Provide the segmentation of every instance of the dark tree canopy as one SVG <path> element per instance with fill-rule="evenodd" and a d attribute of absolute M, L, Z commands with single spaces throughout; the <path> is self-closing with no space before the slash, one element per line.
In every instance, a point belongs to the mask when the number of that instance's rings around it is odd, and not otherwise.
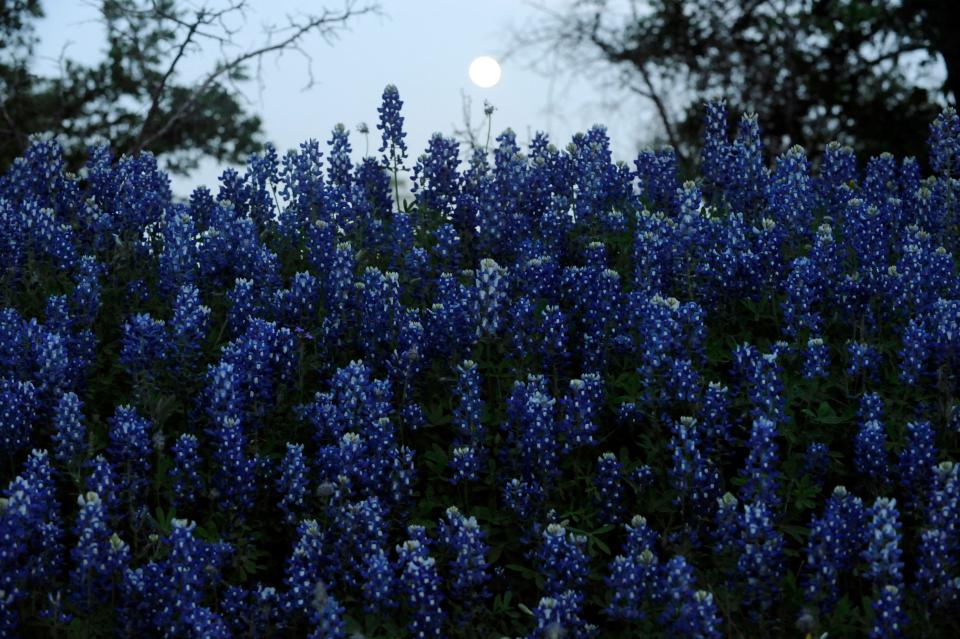
<path fill-rule="evenodd" d="M 686 0 L 575 0 L 561 9 L 544 4 L 541 22 L 515 35 L 518 49 L 548 54 L 540 63 L 562 56 L 565 68 L 612 72 L 603 76 L 610 84 L 633 91 L 655 108 L 661 128 L 659 140 L 672 144 L 687 159 L 700 136 L 703 101 L 725 99 L 732 111 L 757 112 L 771 151 L 778 152 L 798 143 L 816 154 L 832 139 L 851 145 L 861 154 L 891 153 L 923 157 L 927 127 L 947 99 L 956 98 L 960 82 L 960 44 L 956 37 L 958 20 L 950 2 L 931 0 Z"/>
<path fill-rule="evenodd" d="M 302 46 L 311 33 L 331 42 L 353 17 L 378 10 L 375 4 L 347 0 L 340 9 L 294 16 L 282 25 L 265 28 L 262 43 L 244 48 L 234 39 L 249 9 L 246 0 L 187 3 L 174 0 L 101 0 L 99 8 L 106 35 L 103 60 L 90 66 L 68 59 L 61 60 L 59 75 L 41 77 L 30 68 L 36 41 L 32 23 L 43 15 L 40 0 L 15 0 L 0 7 L 0 171 L 24 151 L 31 133 L 51 131 L 61 136 L 70 165 L 77 167 L 85 157 L 87 147 L 96 140 L 107 141 L 116 153 L 135 153 L 146 149 L 163 158 L 167 168 L 180 174 L 192 169 L 203 156 L 236 163 L 261 146 L 261 119 L 249 111 L 237 83 L 250 80 L 264 55 L 298 52 L 307 60 L 308 85 L 313 82 L 310 56 Z M 181 72 L 190 57 L 211 60 L 200 75 L 186 80 Z"/>

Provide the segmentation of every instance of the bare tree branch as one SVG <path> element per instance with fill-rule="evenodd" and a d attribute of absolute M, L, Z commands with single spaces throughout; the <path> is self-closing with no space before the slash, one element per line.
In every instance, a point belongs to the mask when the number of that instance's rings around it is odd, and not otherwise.
<path fill-rule="evenodd" d="M 177 67 L 196 34 L 204 19 L 202 11 L 199 11 L 193 23 L 188 26 L 187 32 L 177 50 L 166 71 L 152 93 L 151 103 L 135 142 L 134 147 L 138 149 L 142 148 L 142 139 L 144 134 L 149 128 L 158 111 L 161 100 L 168 81 L 173 75 Z"/>
<path fill-rule="evenodd" d="M 301 45 L 302 39 L 311 33 L 317 33 L 327 44 L 332 42 L 352 18 L 381 12 L 379 5 L 375 2 L 359 5 L 356 0 L 348 0 L 341 11 L 323 10 L 319 15 L 309 15 L 298 18 L 290 17 L 287 24 L 281 28 L 266 27 L 266 41 L 262 45 L 232 56 L 226 54 L 226 48 L 234 44 L 229 30 L 224 30 L 225 36 L 219 37 L 204 31 L 204 37 L 216 39 L 224 56 L 195 86 L 190 97 L 177 107 L 151 131 L 147 126 L 160 109 L 153 107 L 153 118 L 148 115 L 132 149 L 137 153 L 166 134 L 180 121 L 196 107 L 202 97 L 219 81 L 225 78 L 229 81 L 249 62 L 256 61 L 261 71 L 260 61 L 269 54 L 295 51 L 306 57 L 308 64 L 308 87 L 313 85 L 312 59 Z M 168 80 L 175 72 L 177 66 L 183 59 L 182 53 L 193 36 L 201 33 L 200 26 L 208 26 L 215 21 L 222 22 L 230 12 L 244 11 L 245 2 L 234 2 L 227 9 L 216 12 L 203 8 L 197 11 L 197 20 L 191 22 L 165 14 L 160 17 L 174 21 L 188 30 L 188 34 L 159 86 L 161 92 L 155 96 L 152 105 L 156 105 Z M 206 16 L 201 22 L 200 15 Z"/>

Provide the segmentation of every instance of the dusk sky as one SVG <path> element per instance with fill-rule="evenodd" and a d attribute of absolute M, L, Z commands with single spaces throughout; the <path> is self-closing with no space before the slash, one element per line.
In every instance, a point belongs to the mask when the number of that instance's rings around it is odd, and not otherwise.
<path fill-rule="evenodd" d="M 614 155 L 619 159 L 632 160 L 651 116 L 644 106 L 633 101 L 628 108 L 611 109 L 595 86 L 585 80 L 562 77 L 552 81 L 528 69 L 526 60 L 503 57 L 510 45 L 509 30 L 520 28 L 538 15 L 535 7 L 519 0 L 383 0 L 383 16 L 360 16 L 332 47 L 317 37 L 307 38 L 304 48 L 312 55 L 316 86 L 303 91 L 308 76 L 305 59 L 293 53 L 264 60 L 262 91 L 254 82 L 244 87 L 250 108 L 262 116 L 266 137 L 282 152 L 313 136 L 325 143 L 333 126 L 340 121 L 352 130 L 351 139 L 357 158 L 364 152 L 364 139 L 354 128 L 360 121 L 369 124 L 371 153 L 379 146 L 376 111 L 384 86 L 392 82 L 399 87 L 412 162 L 425 148 L 430 135 L 437 130 L 449 136 L 463 123 L 461 90 L 472 97 L 474 125 L 483 121 L 483 102 L 488 99 L 496 108 L 493 121 L 494 136 L 505 127 L 512 127 L 523 144 L 536 130 L 545 130 L 559 146 L 565 146 L 573 134 L 599 122 L 607 125 L 614 142 Z M 51 69 L 64 46 L 67 57 L 88 62 L 100 59 L 104 42 L 96 7 L 83 3 L 66 2 L 57 7 L 47 5 L 47 17 L 39 23 L 38 69 Z M 252 0 L 253 11 L 236 41 L 251 44 L 259 41 L 263 23 L 283 24 L 284 16 L 306 5 L 290 0 Z M 502 80 L 491 89 L 480 89 L 470 81 L 467 70 L 474 57 L 490 55 L 502 62 Z M 195 184 L 214 184 L 223 167 L 209 160 L 187 178 L 174 178 L 174 190 L 186 196 Z M 185 73 L 199 73 L 214 61 L 195 55 Z M 334 2 L 326 3 L 331 9 L 341 6 Z"/>

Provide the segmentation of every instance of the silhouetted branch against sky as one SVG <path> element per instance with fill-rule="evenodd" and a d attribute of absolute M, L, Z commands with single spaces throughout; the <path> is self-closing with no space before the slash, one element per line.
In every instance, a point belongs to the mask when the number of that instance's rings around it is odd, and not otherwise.
<path fill-rule="evenodd" d="M 316 81 L 313 70 L 313 56 L 301 45 L 305 37 L 315 34 L 331 45 L 351 20 L 360 16 L 381 12 L 380 3 L 348 0 L 338 9 L 322 8 L 321 12 L 287 15 L 284 23 L 263 25 L 263 40 L 255 45 L 243 48 L 233 40 L 247 16 L 249 4 L 246 0 L 234 0 L 222 6 L 204 3 L 181 13 L 175 11 L 172 4 L 163 0 L 152 0 L 148 9 L 119 2 L 116 10 L 129 13 L 132 18 L 155 20 L 161 23 L 168 22 L 177 33 L 175 48 L 169 52 L 170 59 L 165 72 L 151 91 L 152 99 L 139 132 L 128 151 L 138 152 L 165 134 L 196 106 L 201 97 L 218 81 L 225 79 L 232 83 L 245 78 L 245 66 L 255 62 L 257 84 L 263 88 L 263 60 L 271 54 L 297 53 L 306 61 L 307 88 L 312 87 Z M 159 121 L 155 120 L 167 83 L 176 73 L 185 56 L 205 50 L 198 42 L 202 39 L 213 41 L 221 55 L 194 85 L 192 95 Z M 116 19 L 108 14 L 114 3 L 107 1 L 102 6 L 105 20 Z"/>
<path fill-rule="evenodd" d="M 509 55 L 524 60 L 530 67 L 552 78 L 565 74 L 588 78 L 600 92 L 618 96 L 624 104 L 639 104 L 623 97 L 631 93 L 655 113 L 661 140 L 671 143 L 683 157 L 698 145 L 703 101 L 724 99 L 734 112 L 757 112 L 772 154 L 780 153 L 793 144 L 802 144 L 815 155 L 833 138 L 854 145 L 865 155 L 888 151 L 901 155 L 923 155 L 922 139 L 928 123 L 957 90 L 960 80 L 960 50 L 946 34 L 944 24 L 955 22 L 945 0 L 919 0 L 900 3 L 872 0 L 854 3 L 835 0 L 575 0 L 561 2 L 531 1 L 536 14 L 511 32 Z M 889 133 L 895 121 L 898 133 Z"/>

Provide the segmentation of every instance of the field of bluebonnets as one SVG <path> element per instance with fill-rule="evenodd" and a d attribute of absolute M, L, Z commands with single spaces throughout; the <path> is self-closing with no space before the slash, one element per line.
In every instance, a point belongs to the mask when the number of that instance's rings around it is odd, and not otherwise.
<path fill-rule="evenodd" d="M 957 273 L 960 119 L 949 109 L 930 127 L 929 158 L 857 157 L 839 144 L 817 151 L 817 170 L 797 146 L 767 165 L 758 121 L 745 116 L 731 136 L 723 104 L 708 105 L 700 175 L 687 182 L 671 149 L 640 153 L 633 167 L 613 163 L 605 130 L 597 126 L 559 150 L 540 134 L 522 151 L 510 129 L 497 137 L 491 154 L 436 135 L 419 159 L 408 159 L 398 91 L 388 86 L 380 110 L 381 154 L 353 165 L 348 131 L 337 126 L 326 148 L 313 139 L 281 158 L 272 148 L 179 203 L 153 156 L 115 158 L 96 147 L 79 173 L 66 172 L 56 140 L 39 137 L 1 180 L 0 414 L 0 635 L 80 637 L 558 637 L 956 636 L 960 629 L 960 481 L 955 463 L 960 451 L 960 280 Z M 409 174 L 414 195 L 397 208 L 391 179 Z"/>

